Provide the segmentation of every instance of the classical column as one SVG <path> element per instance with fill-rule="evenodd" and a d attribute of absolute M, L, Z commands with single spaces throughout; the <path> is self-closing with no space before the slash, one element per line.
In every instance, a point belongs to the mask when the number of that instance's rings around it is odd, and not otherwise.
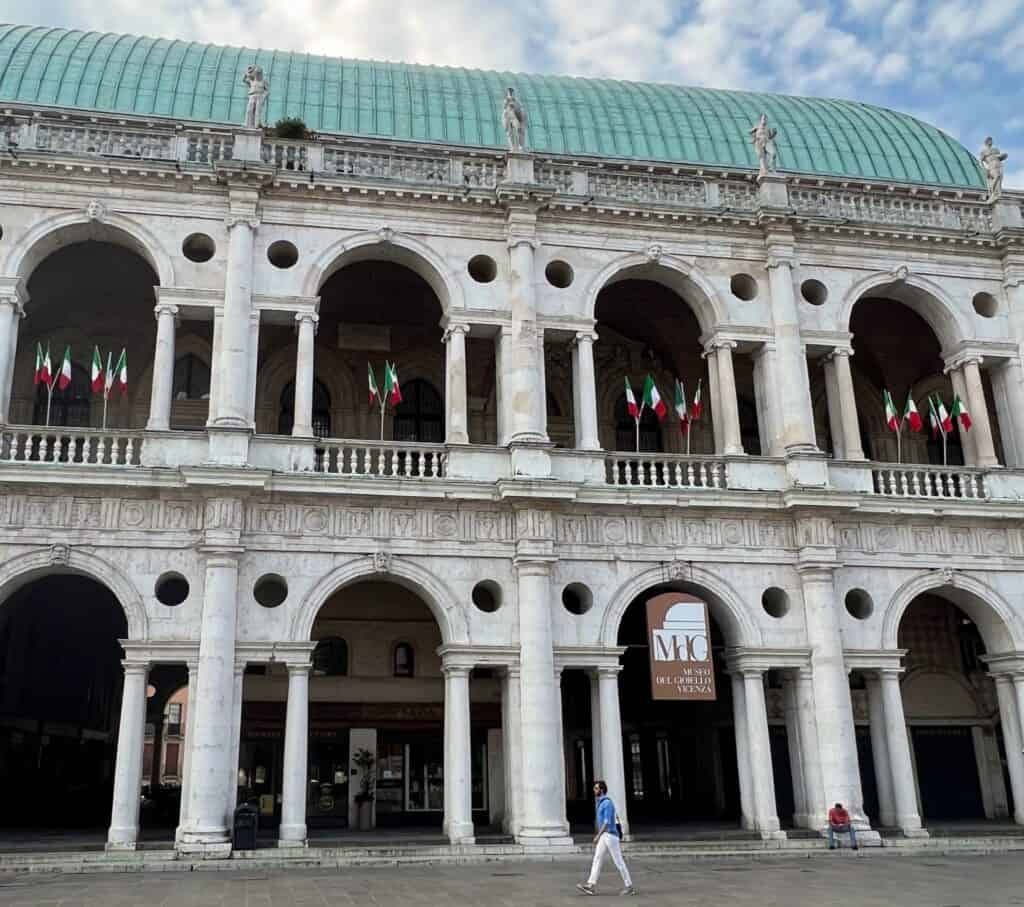
<path fill-rule="evenodd" d="M 840 395 L 835 364 L 835 350 L 823 358 L 822 365 L 826 395 L 826 399 L 834 459 L 841 460 L 845 459 L 846 449 L 843 426 Z"/>
<path fill-rule="evenodd" d="M 731 679 L 734 722 L 734 728 L 741 809 L 741 823 L 743 828 L 750 830 L 755 829 L 755 813 L 747 728 L 746 705 L 743 676 L 739 671 L 733 671 L 730 675 Z"/>
<path fill-rule="evenodd" d="M 708 395 L 710 403 L 714 450 L 715 454 L 722 455 L 724 451 L 724 419 L 722 407 L 718 374 L 717 355 L 709 343 L 704 349 L 702 356 L 707 362 L 708 374 Z"/>
<path fill-rule="evenodd" d="M 221 353 L 223 341 L 223 305 L 218 305 L 212 311 L 212 334 L 210 388 L 208 406 L 207 427 L 212 426 L 219 410 L 220 388 L 222 383 L 221 376 Z"/>
<path fill-rule="evenodd" d="M 154 717 L 153 725 L 154 729 L 153 736 L 152 755 L 149 781 L 151 791 L 155 791 L 161 784 L 163 760 L 163 750 L 165 723 L 164 715 L 165 704 Z"/>
<path fill-rule="evenodd" d="M 184 751 L 182 763 L 182 770 L 181 795 L 179 809 L 179 819 L 175 834 L 175 840 L 179 841 L 187 823 L 191 774 L 192 748 L 194 740 L 194 732 L 196 707 L 195 701 L 198 673 L 198 661 L 187 661 L 187 684 L 188 696 L 186 704 Z"/>
<path fill-rule="evenodd" d="M 551 621 L 552 595 L 550 580 L 550 561 L 542 557 L 517 557 L 515 564 L 517 573 L 520 641 L 520 680 L 522 767 L 522 790 L 519 838 L 523 840 L 566 841 L 568 833 L 564 801 L 561 796 L 564 760 L 559 748 L 561 733 L 558 723 L 560 712 L 560 691 L 555 682 Z"/>
<path fill-rule="evenodd" d="M 822 789 L 826 803 L 843 802 L 858 828 L 868 828 L 869 824 L 864 812 L 851 699 L 838 620 L 838 607 L 833 582 L 833 569 L 831 565 L 805 564 L 799 566 L 805 607 L 805 615 L 813 676 L 815 715 L 822 776 Z"/>
<path fill-rule="evenodd" d="M 466 666 L 443 665 L 442 670 L 445 678 L 444 719 L 444 830 L 452 844 L 474 844 L 474 831 L 472 818 L 471 783 L 470 705 L 469 684 L 470 668 Z"/>
<path fill-rule="evenodd" d="M 318 316 L 312 312 L 300 312 L 295 315 L 297 326 L 297 353 L 294 392 L 294 415 L 292 436 L 308 438 L 313 436 L 313 427 L 312 423 L 315 356 L 315 338 Z"/>
<path fill-rule="evenodd" d="M 767 456 L 780 457 L 785 456 L 785 449 L 782 439 L 782 429 L 779 423 L 778 405 L 776 384 L 777 360 L 777 351 L 774 343 L 764 343 L 752 352 L 753 372 L 762 452 Z"/>
<path fill-rule="evenodd" d="M 1024 673 L 1014 673 L 1012 676 L 1016 694 L 1016 698 L 1018 725 L 1018 729 L 1024 729 Z"/>
<path fill-rule="evenodd" d="M 862 445 L 856 400 L 850 364 L 851 349 L 836 348 L 830 355 L 834 364 L 839 403 L 839 409 L 842 426 L 842 434 L 844 449 L 844 460 L 864 460 L 865 456 Z"/>
<path fill-rule="evenodd" d="M 190 776 L 188 814 L 178 845 L 183 852 L 199 851 L 213 855 L 227 855 L 230 851 L 230 823 L 228 813 L 233 797 L 230 789 L 236 781 L 231 764 L 235 654 L 235 636 L 238 572 L 238 549 L 206 548 L 206 569 L 197 680 L 194 698 L 190 697 L 190 705 L 195 711 Z"/>
<path fill-rule="evenodd" d="M 229 813 L 232 817 L 237 806 L 238 784 L 238 775 L 240 755 L 240 741 L 244 684 L 245 663 L 236 663 L 234 678 L 232 747 L 231 764 L 232 771 L 231 800 Z"/>
<path fill-rule="evenodd" d="M 747 741 L 756 827 L 763 837 L 773 836 L 781 830 L 776 806 L 770 742 L 763 682 L 763 672 L 759 669 L 742 669 L 745 696 Z"/>
<path fill-rule="evenodd" d="M 214 365 L 221 373 L 221 380 L 217 381 L 218 397 L 215 401 L 216 411 L 213 422 L 216 427 L 249 428 L 248 412 L 250 365 L 248 353 L 251 309 L 254 233 L 258 222 L 245 218 L 229 217 L 226 223 L 229 237 L 219 360 Z"/>
<path fill-rule="evenodd" d="M 255 429 L 256 398 L 259 362 L 259 338 L 261 323 L 261 312 L 256 310 L 251 312 L 249 324 L 248 347 L 249 362 L 248 381 L 247 385 L 248 391 L 248 397 L 246 405 L 246 416 L 249 426 Z"/>
<path fill-rule="evenodd" d="M 108 832 L 107 849 L 135 849 L 138 834 L 140 795 L 143 767 L 147 681 L 149 664 L 125 661 L 120 723 L 117 744 L 111 825 Z"/>
<path fill-rule="evenodd" d="M 886 728 L 886 742 L 892 773 L 893 790 L 898 824 L 906 836 L 928 836 L 921 826 L 921 820 L 918 812 L 915 776 L 911 759 L 910 744 L 905 720 L 899 679 L 900 669 L 883 669 L 880 673 L 881 695 Z"/>
<path fill-rule="evenodd" d="M 618 675 L 621 670 L 620 664 L 613 666 L 602 666 L 597 669 L 600 702 L 601 758 L 604 778 L 619 815 L 624 834 L 629 835 L 629 826 L 627 812 L 627 796 L 624 767 L 620 709 Z"/>
<path fill-rule="evenodd" d="M 281 817 L 278 846 L 283 848 L 304 847 L 307 839 L 306 811 L 309 693 L 309 676 L 311 665 L 307 663 L 287 664 L 288 684 L 282 786 Z"/>
<path fill-rule="evenodd" d="M 536 240 L 524 237 L 509 238 L 510 272 L 509 301 L 512 317 L 511 331 L 501 333 L 502 350 L 501 359 L 503 373 L 502 388 L 504 399 L 498 403 L 504 410 L 504 427 L 510 442 L 547 442 L 547 436 L 543 428 L 546 411 L 546 393 L 543 383 L 542 328 L 537 324 L 534 281 Z"/>
<path fill-rule="evenodd" d="M 997 416 L 1007 466 L 1020 468 L 1024 466 L 1024 370 L 1019 356 L 1013 356 L 991 372 L 991 376 L 996 398 Z"/>
<path fill-rule="evenodd" d="M 813 452 L 817 450 L 806 360 L 801 334 L 790 256 L 776 247 L 767 260 L 775 343 L 778 351 L 777 388 L 784 445 L 788 452 Z"/>
<path fill-rule="evenodd" d="M 887 735 L 881 679 L 878 675 L 868 673 L 865 678 L 868 696 L 870 732 L 877 791 L 879 804 L 880 824 L 885 827 L 895 827 L 897 813 L 893 789 L 893 774 L 888 752 Z"/>
<path fill-rule="evenodd" d="M 803 764 L 803 748 L 801 742 L 799 711 L 795 679 L 792 673 L 788 672 L 783 675 L 782 687 L 784 715 L 794 797 L 794 809 L 793 822 L 795 826 L 806 827 L 807 823 L 806 794 L 805 795 L 806 775 Z"/>
<path fill-rule="evenodd" d="M 22 303 L 17 294 L 0 296 L 0 382 L 4 382 L 0 388 L 0 424 L 6 424 L 9 419 L 9 410 L 12 391 L 14 363 L 16 354 L 19 325 L 24 312 Z"/>
<path fill-rule="evenodd" d="M 602 759 L 602 749 L 604 745 L 604 739 L 601 722 L 601 714 L 600 683 L 598 670 L 594 669 L 588 672 L 590 691 L 592 758 L 593 779 L 602 779 L 604 775 L 604 767 Z"/>
<path fill-rule="evenodd" d="M 978 458 L 978 466 L 987 467 L 999 465 L 995 452 L 987 403 L 982 382 L 980 370 L 981 358 L 970 357 L 964 361 L 963 368 L 972 426 L 969 433 L 973 434 Z"/>
<path fill-rule="evenodd" d="M 597 398 L 593 348 L 597 337 L 595 332 L 577 332 L 573 341 L 573 382 L 576 449 L 585 450 L 601 450 L 598 428 Z"/>
<path fill-rule="evenodd" d="M 178 310 L 177 306 L 167 303 L 158 303 L 155 309 L 157 328 L 153 367 L 149 417 L 146 430 L 155 431 L 169 431 L 173 388 L 175 357 L 175 337 Z"/>
<path fill-rule="evenodd" d="M 803 781 L 806 815 L 806 826 L 812 829 L 823 830 L 826 824 L 827 812 L 825 804 L 815 708 L 813 674 L 811 668 L 803 667 L 795 670 L 795 698 L 798 711 L 797 715 L 800 728 L 800 742 L 802 754 Z"/>
<path fill-rule="evenodd" d="M 743 454 L 740 428 L 738 403 L 732 357 L 732 351 L 736 346 L 735 341 L 722 340 L 713 342 L 711 346 L 717 365 L 717 401 L 721 415 L 722 452 L 727 455 Z"/>
<path fill-rule="evenodd" d="M 462 323 L 448 324 L 443 336 L 443 341 L 446 346 L 446 392 L 445 396 L 446 408 L 446 444 L 469 444 L 468 422 L 466 335 L 470 332 L 470 325 Z"/>
<path fill-rule="evenodd" d="M 964 431 L 957 427 L 964 455 L 965 466 L 978 466 L 978 454 L 975 442 L 975 435 L 973 431 Z M 959 397 L 970 410 L 970 405 L 963 369 L 959 368 L 947 368 L 946 371 L 950 378 L 954 394 Z"/>
<path fill-rule="evenodd" d="M 502 676 L 502 737 L 504 752 L 503 766 L 505 785 L 505 814 L 502 828 L 507 834 L 518 835 L 521 809 L 522 757 L 520 682 L 520 673 L 518 665 L 509 665 Z"/>
<path fill-rule="evenodd" d="M 1024 754 L 1022 748 L 1021 724 L 1017 712 L 1017 698 L 1011 678 L 1006 674 L 994 674 L 996 686 L 1001 725 L 1014 805 L 1014 821 L 1020 825 L 1024 825 Z"/>

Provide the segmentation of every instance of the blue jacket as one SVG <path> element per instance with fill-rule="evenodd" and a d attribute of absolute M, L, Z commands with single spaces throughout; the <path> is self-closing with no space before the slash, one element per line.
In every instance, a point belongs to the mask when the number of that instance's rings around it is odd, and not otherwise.
<path fill-rule="evenodd" d="M 598 799 L 596 807 L 596 825 L 598 830 L 604 826 L 606 833 L 619 837 L 616 819 L 616 812 L 613 801 L 605 794 Z"/>

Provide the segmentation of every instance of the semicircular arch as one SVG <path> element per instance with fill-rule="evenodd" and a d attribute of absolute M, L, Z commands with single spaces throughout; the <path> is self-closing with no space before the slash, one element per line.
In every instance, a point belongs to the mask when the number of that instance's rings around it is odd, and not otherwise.
<path fill-rule="evenodd" d="M 317 615 L 328 599 L 342 589 L 362 581 L 390 581 L 407 589 L 419 597 L 430 610 L 438 624 L 443 643 L 448 644 L 468 643 L 469 639 L 467 621 L 445 584 L 430 572 L 407 559 L 391 557 L 385 570 L 378 569 L 373 556 L 364 556 L 340 565 L 324 577 L 305 597 L 293 619 L 291 629 L 291 641 L 309 642 Z"/>
<path fill-rule="evenodd" d="M 666 577 L 664 566 L 659 565 L 647 569 L 626 581 L 616 590 L 602 619 L 599 640 L 602 645 L 613 646 L 618 645 L 618 631 L 627 608 L 646 590 L 655 587 L 673 587 L 705 596 L 712 617 L 718 624 L 729 646 L 761 646 L 763 636 L 760 629 L 745 610 L 740 596 L 724 579 L 701 567 L 693 565 L 686 581 L 677 581 Z"/>
<path fill-rule="evenodd" d="M 327 247 L 312 264 L 305 280 L 303 291 L 307 296 L 318 296 L 324 284 L 336 273 L 348 265 L 363 261 L 388 261 L 408 268 L 426 281 L 437 297 L 444 315 L 465 308 L 461 284 L 440 255 L 425 243 L 401 233 L 391 233 L 385 240 L 379 232 L 365 232 L 344 238 Z"/>
<path fill-rule="evenodd" d="M 148 620 L 143 600 L 134 584 L 121 570 L 100 557 L 64 546 L 55 546 L 48 549 L 18 555 L 0 564 L 0 608 L 14 592 L 31 582 L 49 575 L 75 574 L 85 576 L 105 586 L 116 598 L 126 617 L 129 640 L 144 641 L 148 639 Z"/>

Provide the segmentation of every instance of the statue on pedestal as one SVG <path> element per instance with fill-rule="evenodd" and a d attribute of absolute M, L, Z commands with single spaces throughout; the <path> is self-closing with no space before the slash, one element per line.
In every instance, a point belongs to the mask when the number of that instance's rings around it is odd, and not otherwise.
<path fill-rule="evenodd" d="M 246 67 L 242 82 L 248 87 L 248 98 L 245 116 L 245 127 L 255 129 L 262 127 L 266 101 L 269 95 L 269 81 L 265 79 L 262 68 L 253 64 Z"/>
<path fill-rule="evenodd" d="M 777 130 L 768 126 L 767 115 L 762 114 L 757 124 L 749 130 L 752 142 L 759 161 L 759 175 L 763 176 L 776 171 L 776 148 L 775 141 Z"/>
<path fill-rule="evenodd" d="M 990 135 L 984 140 L 984 144 L 979 154 L 979 159 L 985 172 L 989 195 L 989 201 L 994 201 L 1001 196 L 1004 173 L 1004 161 L 1008 158 L 1008 154 L 999 150 L 993 143 L 993 139 Z"/>
<path fill-rule="evenodd" d="M 502 113 L 502 121 L 507 137 L 509 152 L 523 152 L 525 148 L 525 143 L 527 120 L 526 112 L 516 97 L 513 88 L 508 87 Z"/>

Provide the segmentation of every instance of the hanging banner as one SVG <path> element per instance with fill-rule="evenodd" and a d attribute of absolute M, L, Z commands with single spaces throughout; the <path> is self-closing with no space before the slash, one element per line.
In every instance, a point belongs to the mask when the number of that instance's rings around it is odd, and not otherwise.
<path fill-rule="evenodd" d="M 652 696 L 653 700 L 715 700 L 716 696 L 707 605 L 704 601 L 688 593 L 670 592 L 655 596 L 646 603 Z"/>

